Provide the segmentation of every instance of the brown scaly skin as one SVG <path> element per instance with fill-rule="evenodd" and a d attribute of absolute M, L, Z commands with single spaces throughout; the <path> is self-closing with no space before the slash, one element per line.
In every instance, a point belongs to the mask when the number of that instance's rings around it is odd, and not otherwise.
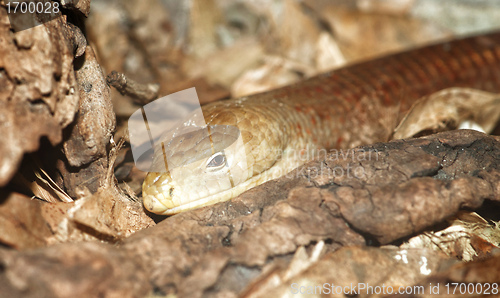
<path fill-rule="evenodd" d="M 173 214 L 231 199 L 249 188 L 283 175 L 305 162 L 308 158 L 297 158 L 303 148 L 350 148 L 358 145 L 388 140 L 396 125 L 415 100 L 443 89 L 453 87 L 466 87 L 493 92 L 500 92 L 500 32 L 446 42 L 353 65 L 317 76 L 298 83 L 268 92 L 238 99 L 213 103 L 202 108 L 207 125 L 235 125 L 240 131 L 241 147 L 226 149 L 226 158 L 232 162 L 217 172 L 212 171 L 207 167 L 210 157 L 206 157 L 164 173 L 149 172 L 143 185 L 144 204 L 147 209 L 157 214 Z M 195 145 L 176 148 L 186 157 L 194 153 Z M 156 152 L 157 159 L 162 160 L 161 153 Z"/>

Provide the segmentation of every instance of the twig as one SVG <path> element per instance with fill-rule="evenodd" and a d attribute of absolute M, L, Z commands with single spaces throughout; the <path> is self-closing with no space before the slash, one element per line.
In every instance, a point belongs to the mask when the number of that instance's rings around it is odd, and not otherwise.
<path fill-rule="evenodd" d="M 108 84 L 112 86 L 117 90 L 123 95 L 131 97 L 135 103 L 139 104 L 144 105 L 152 101 L 157 98 L 159 89 L 159 84 L 145 84 L 139 83 L 126 77 L 125 74 L 116 71 L 112 71 L 107 77 Z"/>

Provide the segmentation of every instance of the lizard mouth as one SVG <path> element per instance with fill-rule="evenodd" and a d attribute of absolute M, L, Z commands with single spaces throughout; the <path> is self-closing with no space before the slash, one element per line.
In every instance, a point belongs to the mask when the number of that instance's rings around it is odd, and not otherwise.
<path fill-rule="evenodd" d="M 173 215 L 178 213 L 187 211 L 214 204 L 215 203 L 226 201 L 230 199 L 233 195 L 234 189 L 228 189 L 216 194 L 215 194 L 192 201 L 188 203 L 177 205 L 179 206 L 167 207 L 164 203 L 165 201 L 169 202 L 173 205 L 171 199 L 166 198 L 161 192 L 155 195 L 147 195 L 143 197 L 143 203 L 146 209 L 156 214 L 163 215 Z"/>

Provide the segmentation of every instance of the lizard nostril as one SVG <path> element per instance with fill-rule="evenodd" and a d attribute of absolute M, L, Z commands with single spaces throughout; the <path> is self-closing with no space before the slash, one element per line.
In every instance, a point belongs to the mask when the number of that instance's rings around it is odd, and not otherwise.
<path fill-rule="evenodd" d="M 173 192 L 174 188 L 170 188 L 169 192 L 169 196 L 172 197 L 173 196 Z"/>

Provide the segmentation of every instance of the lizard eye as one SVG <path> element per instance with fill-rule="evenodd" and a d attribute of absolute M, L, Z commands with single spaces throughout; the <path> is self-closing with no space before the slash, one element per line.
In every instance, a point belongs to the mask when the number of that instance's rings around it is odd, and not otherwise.
<path fill-rule="evenodd" d="M 226 159 L 225 155 L 221 152 L 217 152 L 219 153 L 215 153 L 208 161 L 207 164 L 206 169 L 210 171 L 214 171 L 218 170 L 222 168 L 226 165 Z"/>

